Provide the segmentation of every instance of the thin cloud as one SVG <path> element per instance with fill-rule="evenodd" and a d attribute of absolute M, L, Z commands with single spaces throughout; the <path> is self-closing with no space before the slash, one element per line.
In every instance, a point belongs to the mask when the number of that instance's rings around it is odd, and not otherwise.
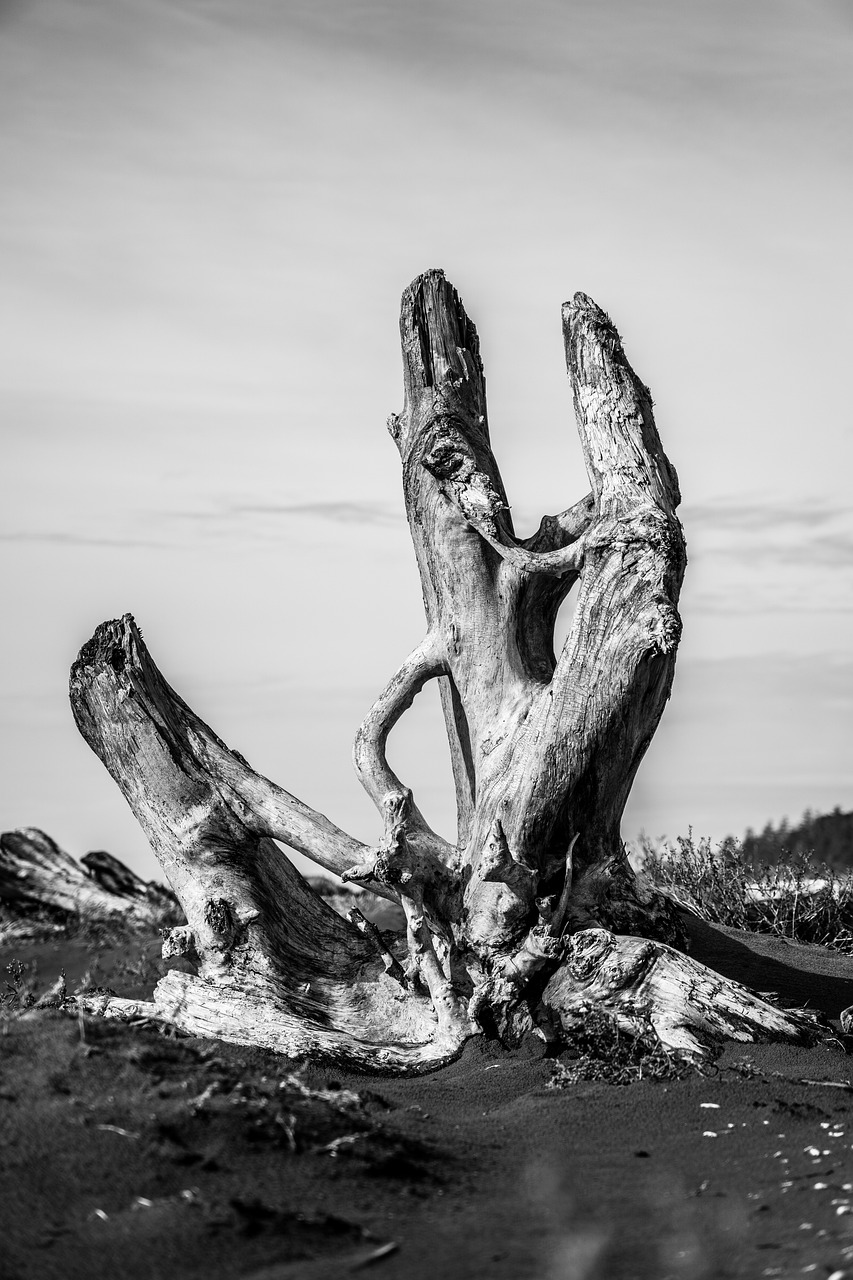
<path fill-rule="evenodd" d="M 692 544 L 704 558 L 722 556 L 768 567 L 774 564 L 784 567 L 809 566 L 839 570 L 853 564 L 853 507 L 811 498 L 805 501 L 784 502 L 755 500 L 722 501 L 685 507 L 683 517 L 689 548 L 695 533 L 697 542 Z"/>
<path fill-rule="evenodd" d="M 237 514 L 287 516 L 291 515 L 316 517 L 342 523 L 381 524 L 398 523 L 402 518 L 402 512 L 393 510 L 388 504 L 348 501 L 325 501 L 284 504 L 250 504 L 237 506 L 231 509 Z"/>
<path fill-rule="evenodd" d="M 223 522 L 256 517 L 311 517 L 343 524 L 386 525 L 399 523 L 403 517 L 402 510 L 394 510 L 390 505 L 376 502 L 363 502 L 342 500 L 292 503 L 230 503 L 215 511 L 187 511 L 169 513 L 175 518 L 213 525 Z"/>
<path fill-rule="evenodd" d="M 821 599 L 818 592 L 806 599 L 799 593 L 757 592 L 743 583 L 737 590 L 719 591 L 702 591 L 689 597 L 681 603 L 683 612 L 749 617 L 753 618 L 757 615 L 777 614 L 790 615 L 806 612 L 810 615 L 824 615 L 853 614 L 853 601 Z"/>
<path fill-rule="evenodd" d="M 853 520 L 853 508 L 839 504 L 832 505 L 814 497 L 812 500 L 784 502 L 760 500 L 725 500 L 701 504 L 688 504 L 682 508 L 682 518 L 686 527 L 701 527 L 739 531 L 777 529 L 785 526 L 808 529 L 828 524 L 836 520 Z"/>
<path fill-rule="evenodd" d="M 842 532 L 837 534 L 808 538 L 801 543 L 792 545 L 775 545 L 768 543 L 751 544 L 749 550 L 751 558 L 765 562 L 775 561 L 786 565 L 819 565 L 825 567 L 853 567 L 853 533 Z M 738 548 L 730 548 L 727 553 L 734 554 Z"/>
<path fill-rule="evenodd" d="M 853 508 L 844 502 L 810 495 L 804 498 L 735 497 L 686 506 L 682 512 L 691 563 L 681 606 L 686 616 L 708 615 L 738 619 L 737 625 L 757 626 L 761 618 L 775 617 L 783 633 L 788 619 L 798 616 L 840 620 L 853 614 Z"/>
<path fill-rule="evenodd" d="M 141 547 L 155 549 L 170 549 L 174 544 L 164 541 L 158 542 L 145 539 L 105 537 L 94 535 L 84 535 L 61 531 L 24 531 L 0 532 L 0 541 L 29 544 L 40 543 L 76 546 L 111 547 Z"/>

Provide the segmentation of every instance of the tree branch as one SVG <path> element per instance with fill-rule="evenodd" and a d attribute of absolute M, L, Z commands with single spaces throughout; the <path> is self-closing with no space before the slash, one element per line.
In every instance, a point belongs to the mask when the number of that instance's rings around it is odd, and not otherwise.
<path fill-rule="evenodd" d="M 674 512 L 679 499 L 677 478 L 662 449 L 655 424 L 650 393 L 629 365 L 615 329 L 606 314 L 582 293 L 563 307 L 564 335 L 577 419 L 597 511 L 595 522 L 583 535 L 584 560 L 574 622 L 545 695 L 541 696 L 527 723 L 540 766 L 520 765 L 514 824 L 511 835 L 522 849 L 537 848 L 558 865 L 562 849 L 575 830 L 573 814 L 583 814 L 582 837 L 576 852 L 576 869 L 611 866 L 626 891 L 631 878 L 616 871 L 623 858 L 619 830 L 622 813 L 635 773 L 670 694 L 680 622 L 676 607 L 686 559 L 682 531 Z"/>
<path fill-rule="evenodd" d="M 507 496 L 489 444 L 485 384 L 477 334 L 457 294 L 441 271 L 430 271 L 416 278 L 402 296 L 400 318 L 405 398 L 403 413 L 391 417 L 388 425 L 401 453 L 406 507 L 419 568 L 429 629 L 444 640 L 449 674 L 438 679 L 455 783 L 460 848 L 468 841 L 475 806 L 477 741 L 487 720 L 493 724 L 499 713 L 495 703 L 503 693 L 504 610 L 496 582 L 497 557 L 454 504 L 446 500 L 427 460 L 440 469 L 442 458 L 460 451 L 478 478 L 470 500 L 505 508 Z M 492 649 L 479 641 L 489 636 Z"/>
<path fill-rule="evenodd" d="M 407 790 L 388 764 L 385 752 L 387 740 L 391 730 L 427 682 L 446 672 L 446 662 L 439 638 L 431 633 L 405 661 L 388 683 L 374 704 L 357 732 L 353 749 L 353 762 L 360 782 L 382 814 L 386 795 Z M 427 826 L 418 809 L 412 804 L 412 818 Z"/>
<path fill-rule="evenodd" d="M 519 545 L 531 552 L 545 552 L 559 549 L 576 540 L 589 529 L 597 511 L 594 496 L 590 493 L 566 510 L 555 515 L 546 515 L 542 517 L 539 528 L 529 539 L 521 541 Z"/>
<path fill-rule="evenodd" d="M 441 492 L 459 511 L 465 520 L 497 553 L 501 559 L 523 573 L 539 573 L 558 576 L 578 570 L 583 558 L 583 532 L 589 527 L 591 501 L 587 497 L 562 516 L 544 518 L 537 536 L 525 543 L 515 540 L 507 516 L 508 507 L 493 485 L 490 476 L 478 468 L 477 461 L 467 441 L 451 419 L 441 421 L 442 434 L 423 460 L 423 466 L 436 478 Z M 545 549 L 540 544 L 546 540 L 551 544 Z M 574 527 L 578 531 L 572 536 L 568 531 Z"/>
<path fill-rule="evenodd" d="M 213 775 L 246 829 L 253 834 L 279 840 L 337 875 L 365 855 L 367 847 L 336 826 L 326 817 L 252 769 L 240 753 L 230 750 L 167 684 L 152 661 L 133 618 L 127 614 L 122 620 L 104 624 L 82 652 L 72 672 L 72 706 L 80 731 L 115 777 L 107 748 L 100 738 L 100 721 L 95 725 L 81 698 L 76 696 L 90 646 L 108 649 L 117 679 L 122 679 L 137 703 L 147 711 L 171 752 L 191 757 L 200 771 Z M 127 797 L 133 808 L 135 799 Z"/>
<path fill-rule="evenodd" d="M 282 1052 L 342 1057 L 365 1066 L 384 1064 L 411 1070 L 456 1052 L 470 1031 L 414 992 L 405 993 L 386 972 L 386 960 L 356 928 L 333 911 L 302 878 L 272 841 L 257 834 L 278 822 L 282 810 L 288 838 L 309 847 L 316 860 L 340 867 L 344 857 L 361 854 L 364 847 L 288 796 L 273 793 L 274 813 L 256 817 L 250 804 L 270 796 L 241 759 L 233 754 L 167 685 L 154 664 L 130 616 L 102 625 L 83 649 L 71 672 L 71 705 L 81 733 L 112 774 L 130 804 L 186 914 L 188 924 L 165 939 L 164 956 L 182 965 L 158 983 L 154 1002 L 161 1017 L 191 1031 L 245 1043 L 263 1043 Z M 332 830 L 333 857 L 326 857 L 319 846 Z M 111 1001 L 112 1012 L 124 1017 L 122 1001 Z"/>
<path fill-rule="evenodd" d="M 586 294 L 576 293 L 572 301 L 563 304 L 562 315 L 566 359 L 573 385 L 575 413 L 594 498 L 602 515 L 613 514 L 611 507 L 623 510 L 638 503 L 657 507 L 670 516 L 681 501 L 677 475 L 662 448 L 654 419 L 651 393 L 634 372 L 624 354 L 619 334 L 608 315 Z"/>

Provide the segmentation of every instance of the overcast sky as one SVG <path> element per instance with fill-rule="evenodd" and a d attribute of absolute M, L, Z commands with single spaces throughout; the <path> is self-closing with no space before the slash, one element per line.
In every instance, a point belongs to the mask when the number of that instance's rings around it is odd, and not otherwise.
<path fill-rule="evenodd" d="M 444 266 L 481 332 L 494 444 L 522 534 L 587 491 L 561 351 L 560 303 L 581 288 L 613 315 L 635 368 L 653 390 L 662 440 L 681 477 L 689 558 L 675 693 L 634 787 L 623 832 L 726 834 L 811 808 L 853 807 L 853 434 L 849 393 L 853 275 L 853 9 L 822 0 L 494 0 L 0 0 L 0 373 L 2 606 L 0 828 L 40 825 L 75 855 L 101 846 L 151 875 L 155 863 L 117 788 L 77 734 L 67 705 L 67 668 L 100 620 L 133 611 L 164 674 L 201 716 L 258 768 L 365 840 L 376 841 L 380 828 L 350 769 L 350 741 L 371 700 L 424 632 L 418 580 L 402 510 L 398 458 L 383 422 L 402 403 L 397 318 L 401 290 L 421 269 Z M 425 691 L 392 739 L 391 756 L 440 830 L 453 832 L 448 764 L 434 690 Z"/>

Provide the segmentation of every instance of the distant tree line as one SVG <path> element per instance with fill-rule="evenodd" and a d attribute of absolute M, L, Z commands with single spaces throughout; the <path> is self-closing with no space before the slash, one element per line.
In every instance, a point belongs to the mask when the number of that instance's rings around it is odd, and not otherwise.
<path fill-rule="evenodd" d="M 754 864 L 772 864 L 791 857 L 807 857 L 816 864 L 822 864 L 837 869 L 853 869 L 853 812 L 843 812 L 837 806 L 830 814 L 819 815 L 807 809 L 798 825 L 791 826 L 785 818 L 776 826 L 769 822 L 759 834 L 748 828 L 741 846 L 743 857 Z"/>

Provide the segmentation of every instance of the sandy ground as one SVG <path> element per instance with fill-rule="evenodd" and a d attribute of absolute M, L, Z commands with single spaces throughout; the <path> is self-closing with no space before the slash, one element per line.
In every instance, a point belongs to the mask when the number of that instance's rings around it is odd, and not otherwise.
<path fill-rule="evenodd" d="M 0 1033 L 0 1208 L 5 1280 L 35 1277 L 240 1277 L 250 1280 L 374 1275 L 380 1280 L 677 1278 L 853 1275 L 853 1090 L 809 1081 L 853 1082 L 853 1059 L 838 1050 L 731 1045 L 711 1076 L 617 1086 L 594 1081 L 551 1089 L 554 1066 L 536 1040 L 510 1055 L 484 1042 L 471 1042 L 458 1062 L 430 1076 L 401 1080 L 304 1067 L 267 1054 L 47 1011 L 4 1023 Z M 853 1001 L 853 959 L 693 922 L 693 954 L 748 985 L 820 1008 L 832 1018 Z M 18 942 L 0 952 L 0 963 L 35 961 L 44 984 L 64 965 L 71 985 L 92 963 L 92 945 L 61 940 L 30 947 Z M 132 995 L 151 987 L 156 942 L 103 952 L 94 978 Z"/>

